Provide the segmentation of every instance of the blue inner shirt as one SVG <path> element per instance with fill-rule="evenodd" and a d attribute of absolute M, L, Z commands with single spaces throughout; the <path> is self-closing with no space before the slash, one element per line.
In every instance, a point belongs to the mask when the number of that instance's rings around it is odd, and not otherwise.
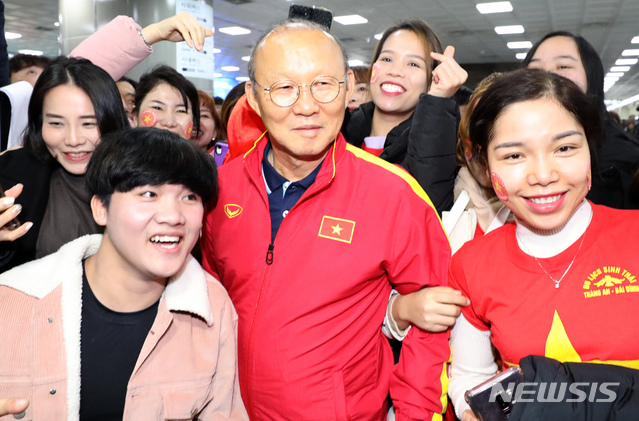
<path fill-rule="evenodd" d="M 297 202 L 308 188 L 313 184 L 320 169 L 321 163 L 306 177 L 299 181 L 291 182 L 284 177 L 275 170 L 268 160 L 268 157 L 272 149 L 270 142 L 266 145 L 262 162 L 262 171 L 268 193 L 269 207 L 271 219 L 271 243 L 272 243 L 283 220 L 291 209 Z"/>

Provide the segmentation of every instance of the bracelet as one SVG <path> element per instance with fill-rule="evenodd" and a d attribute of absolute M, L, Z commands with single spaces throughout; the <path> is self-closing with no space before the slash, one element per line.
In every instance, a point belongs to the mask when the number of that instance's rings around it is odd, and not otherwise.
<path fill-rule="evenodd" d="M 147 47 L 152 48 L 150 44 L 146 41 L 145 37 L 144 37 L 141 29 L 138 29 L 138 33 L 140 37 Z"/>

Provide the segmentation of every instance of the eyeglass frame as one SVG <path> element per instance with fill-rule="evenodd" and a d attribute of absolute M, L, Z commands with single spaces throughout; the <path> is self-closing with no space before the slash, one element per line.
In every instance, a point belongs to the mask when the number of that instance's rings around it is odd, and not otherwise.
<path fill-rule="evenodd" d="M 296 82 L 292 80 L 288 79 L 284 79 L 276 81 L 268 88 L 266 88 L 258 82 L 256 79 L 251 81 L 253 82 L 266 92 L 269 92 L 269 97 L 274 104 L 279 107 L 283 108 L 287 108 L 295 105 L 299 99 L 301 95 L 301 88 L 305 87 L 309 87 L 309 92 L 312 98 L 316 101 L 322 104 L 327 104 L 332 102 L 338 97 L 341 90 L 341 85 L 346 83 L 346 78 L 341 81 L 334 77 L 329 75 L 322 75 L 317 77 L 309 84 L 300 85 Z M 279 83 L 288 81 L 296 85 L 298 89 L 297 97 L 293 103 L 289 105 L 283 106 L 276 103 L 273 99 L 272 94 L 272 90 L 273 86 Z M 335 79 L 338 83 L 338 90 L 336 96 L 332 100 L 325 102 L 319 100 L 313 95 L 312 86 L 315 82 L 322 78 L 327 78 L 327 77 Z"/>

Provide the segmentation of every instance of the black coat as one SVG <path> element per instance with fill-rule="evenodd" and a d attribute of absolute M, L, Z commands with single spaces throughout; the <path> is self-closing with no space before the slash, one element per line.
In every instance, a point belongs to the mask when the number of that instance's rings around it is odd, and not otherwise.
<path fill-rule="evenodd" d="M 454 201 L 454 186 L 457 169 L 455 153 L 457 129 L 460 121 L 459 108 L 453 99 L 436 97 L 422 93 L 412 116 L 391 130 L 387 136 L 385 145 L 380 158 L 403 167 L 416 179 L 428 195 L 439 214 L 451 208 Z M 344 132 L 346 141 L 361 148 L 365 138 L 371 133 L 373 113 L 375 107 L 373 101 L 362 105 L 351 114 Z"/>
<path fill-rule="evenodd" d="M 639 165 L 639 141 L 630 134 L 625 132 L 610 119 L 606 118 L 604 122 L 605 134 L 605 142 L 597 154 L 599 171 L 593 171 L 592 188 L 587 197 L 594 203 L 618 209 L 639 209 L 639 202 L 631 197 L 630 182 Z"/>
<path fill-rule="evenodd" d="M 572 384 L 577 383 L 588 383 L 580 387 L 582 393 L 590 395 L 593 387 L 598 391 L 592 395 L 597 402 L 589 402 L 588 397 L 581 402 L 568 402 L 568 399 L 579 400 L 576 394 L 568 394 L 559 402 L 519 402 L 513 405 L 509 421 L 535 421 L 539 420 L 552 421 L 639 421 L 639 371 L 615 365 L 591 363 L 561 363 L 556 360 L 539 356 L 527 356 L 520 361 L 520 366 L 524 373 L 526 383 L 548 383 L 552 382 Z M 606 386 L 604 393 L 600 392 L 602 383 L 618 383 L 620 386 Z M 525 395 L 527 399 L 538 394 Z M 530 386 L 527 390 L 538 390 Z M 617 397 L 609 395 L 613 391 Z"/>
<path fill-rule="evenodd" d="M 0 186 L 6 190 L 21 182 L 24 186 L 22 194 L 16 199 L 16 203 L 22 205 L 22 211 L 17 217 L 22 223 L 33 222 L 33 227 L 23 236 L 12 242 L 0 242 L 0 273 L 13 267 L 29 261 L 35 258 L 36 245 L 49 197 L 50 179 L 54 168 L 41 160 L 29 150 L 24 148 L 20 148 L 0 154 Z"/>

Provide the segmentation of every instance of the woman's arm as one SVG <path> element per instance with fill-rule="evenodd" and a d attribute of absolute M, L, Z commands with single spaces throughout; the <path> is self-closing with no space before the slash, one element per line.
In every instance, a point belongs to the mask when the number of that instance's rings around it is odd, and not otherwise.
<path fill-rule="evenodd" d="M 189 46 L 201 50 L 204 43 L 204 38 L 213 35 L 212 30 L 204 28 L 194 17 L 186 12 L 179 14 L 150 25 L 142 29 L 132 18 L 124 16 L 118 16 L 102 28 L 87 38 L 69 54 L 73 57 L 85 57 L 108 72 L 116 81 L 151 54 L 152 50 L 151 45 L 163 40 L 175 42 L 186 41 Z"/>
<path fill-rule="evenodd" d="M 450 368 L 450 376 L 448 393 L 454 406 L 457 417 L 465 421 L 471 421 L 472 412 L 464 398 L 465 392 L 496 374 L 498 368 L 491 348 L 490 331 L 483 331 L 476 328 L 461 314 L 452 330 L 450 341 L 452 352 L 452 360 Z"/>

